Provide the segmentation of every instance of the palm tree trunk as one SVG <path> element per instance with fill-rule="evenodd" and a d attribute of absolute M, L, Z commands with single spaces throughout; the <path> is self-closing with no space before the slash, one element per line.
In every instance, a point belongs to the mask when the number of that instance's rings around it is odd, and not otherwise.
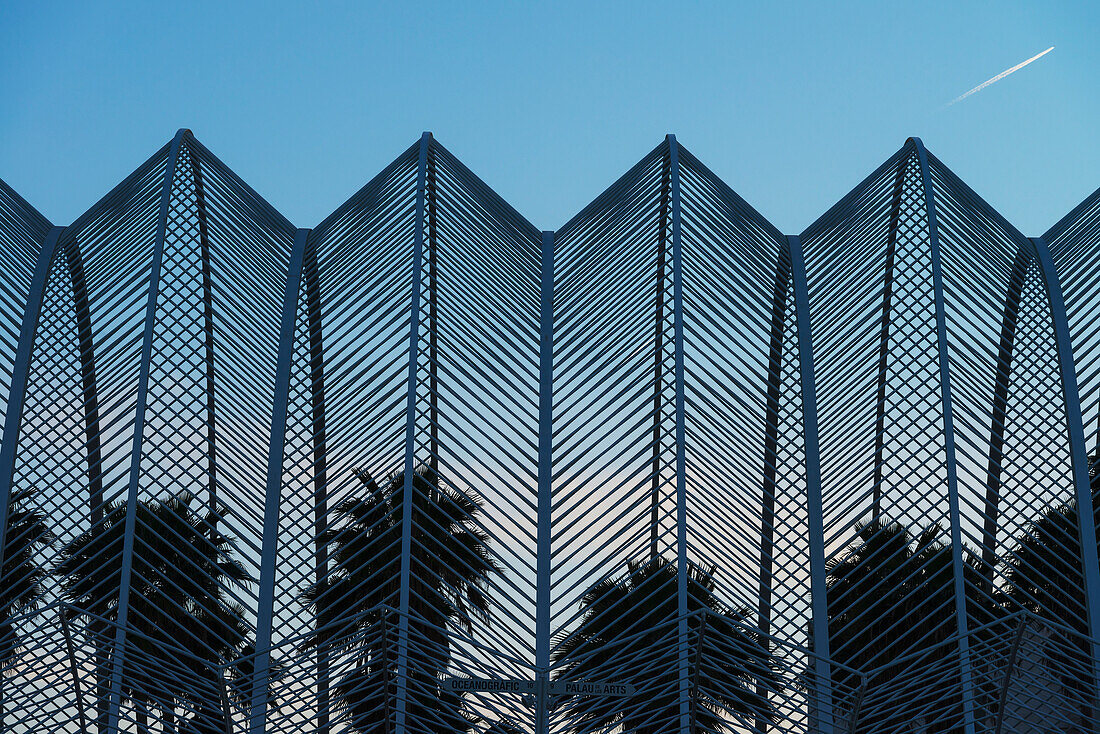
<path fill-rule="evenodd" d="M 144 701 L 135 701 L 135 707 L 138 708 L 136 717 L 138 730 L 141 734 L 149 734 L 150 732 L 148 721 L 149 716 L 147 706 Z"/>
<path fill-rule="evenodd" d="M 700 692 L 701 672 L 703 647 L 705 638 L 708 618 L 706 614 L 703 613 L 700 628 L 696 644 L 697 644 L 694 665 L 693 678 L 692 697 L 690 701 L 691 707 L 691 732 L 695 732 L 697 728 L 698 708 L 698 703 L 701 696 Z"/>

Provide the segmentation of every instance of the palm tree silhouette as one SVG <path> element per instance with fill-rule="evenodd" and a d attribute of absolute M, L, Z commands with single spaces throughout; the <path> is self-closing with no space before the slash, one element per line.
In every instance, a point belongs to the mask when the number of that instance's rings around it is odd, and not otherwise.
<path fill-rule="evenodd" d="M 1096 702 L 1091 701 L 1091 659 L 1081 547 L 1078 523 L 1078 505 L 1074 499 L 1065 503 L 1044 509 L 1018 536 L 1016 545 L 1006 561 L 1004 592 L 1012 606 L 1021 607 L 1052 623 L 1045 631 L 1049 639 L 1048 661 L 1060 679 L 1063 689 L 1079 698 L 1083 719 L 1088 720 Z M 1067 635 L 1063 627 L 1070 627 L 1074 632 Z"/>
<path fill-rule="evenodd" d="M 208 682 L 216 686 L 224 686 L 224 691 L 207 686 L 197 698 L 201 702 L 190 716 L 180 721 L 178 734 L 224 734 L 226 730 L 225 709 L 229 703 L 235 704 L 238 710 L 247 711 L 251 705 L 253 687 L 259 683 L 255 674 L 255 646 L 249 641 L 239 651 L 240 658 L 227 664 L 226 669 L 229 677 L 225 680 L 215 679 Z M 267 681 L 270 685 L 286 676 L 286 667 L 280 660 L 272 659 L 269 664 Z M 269 688 L 269 706 L 272 702 L 272 692 Z"/>
<path fill-rule="evenodd" d="M 18 656 L 20 641 L 12 620 L 17 614 L 36 611 L 44 593 L 42 583 L 46 575 L 39 559 L 41 553 L 55 541 L 54 536 L 47 526 L 44 515 L 32 507 L 33 491 L 12 487 L 9 497 L 2 569 L 0 573 L 0 676 L 4 676 L 15 663 Z M 0 696 L 0 727 L 4 711 L 3 700 Z"/>
<path fill-rule="evenodd" d="M 578 694 L 565 701 L 575 731 L 610 730 L 616 727 L 635 734 L 656 734 L 677 729 L 680 712 L 679 684 L 678 577 L 675 564 L 657 556 L 646 561 L 628 561 L 625 573 L 602 581 L 587 592 L 581 602 L 583 613 L 577 628 L 556 638 L 554 659 L 560 666 L 557 678 L 573 682 L 611 681 L 633 685 L 635 694 L 626 698 Z M 775 720 L 769 696 L 781 688 L 768 645 L 744 621 L 748 611 L 726 608 L 715 595 L 714 570 L 688 563 L 688 670 L 693 731 L 734 731 L 730 717 Z"/>
<path fill-rule="evenodd" d="M 137 503 L 127 626 L 129 633 L 122 677 L 123 695 L 135 703 L 140 721 L 147 718 L 150 707 L 159 709 L 170 727 L 177 704 L 199 716 L 223 717 L 219 693 L 223 684 L 219 663 L 239 657 L 250 635 L 243 608 L 230 599 L 231 590 L 250 580 L 235 555 L 233 539 L 218 530 L 227 510 L 218 505 L 201 514 L 191 511 L 186 494 Z M 97 639 L 111 639 L 118 618 L 126 508 L 124 501 L 107 505 L 103 518 L 69 544 L 53 572 L 60 578 L 62 594 L 75 609 L 86 614 L 86 632 Z"/>
<path fill-rule="evenodd" d="M 855 526 L 857 538 L 840 557 L 828 564 L 826 583 L 831 655 L 834 661 L 867 674 L 864 679 L 840 666 L 833 667 L 834 697 L 840 711 L 852 707 L 851 693 L 863 685 L 865 702 L 882 699 L 879 709 L 865 709 L 854 731 L 907 731 L 921 718 L 937 732 L 960 731 L 961 686 L 952 659 L 957 649 L 951 640 L 957 633 L 952 546 L 942 542 L 943 530 L 933 523 L 915 536 L 902 524 L 881 519 Z M 980 559 L 967 549 L 964 558 L 968 616 L 973 627 L 992 621 L 997 613 L 977 591 L 981 586 Z"/>
<path fill-rule="evenodd" d="M 525 734 L 525 730 L 518 724 L 506 717 L 490 722 L 484 732 L 484 734 Z"/>
<path fill-rule="evenodd" d="M 1013 601 L 1037 614 L 1072 626 L 1083 636 L 1087 637 L 1088 629 L 1085 611 L 1085 600 L 1081 546 L 1079 538 L 1078 509 L 1076 499 L 1046 508 L 1018 535 L 1016 547 L 1007 558 L 1005 571 L 1006 593 Z M 1089 457 L 1094 523 L 1099 520 L 1100 498 L 1100 451 Z"/>
<path fill-rule="evenodd" d="M 1085 598 L 1081 557 L 1081 547 L 1078 537 L 1078 508 L 1075 499 L 1065 503 L 1044 509 L 1018 536 L 1016 546 L 1009 556 L 1005 568 L 1006 594 L 1018 604 L 1040 615 L 1074 627 L 1083 635 L 1087 636 L 1087 621 L 1085 617 Z"/>
<path fill-rule="evenodd" d="M 54 542 L 54 536 L 47 526 L 44 515 L 32 506 L 33 492 L 27 489 L 12 488 L 9 499 L 2 571 L 0 575 L 0 657 L 0 671 L 5 671 L 14 663 L 19 645 L 18 636 L 10 620 L 17 614 L 36 610 L 44 594 L 42 583 L 47 574 L 39 559 L 40 554 Z"/>
<path fill-rule="evenodd" d="M 349 663 L 351 669 L 336 682 L 334 699 L 355 730 L 367 734 L 389 734 L 394 731 L 398 685 L 399 607 L 405 474 L 397 471 L 380 484 L 365 472 L 359 475 L 364 491 L 361 497 L 348 499 L 334 509 L 339 521 L 322 535 L 333 569 L 328 577 L 304 591 L 304 598 L 316 616 L 316 628 L 304 646 L 309 650 L 323 646 Z M 499 569 L 488 553 L 488 535 L 478 527 L 480 501 L 446 485 L 431 466 L 416 468 L 412 478 L 412 525 L 406 721 L 411 731 L 467 732 L 473 722 L 462 713 L 463 697 L 443 689 L 440 681 L 450 662 L 449 630 L 456 625 L 470 632 L 475 619 L 488 622 L 488 578 Z"/>

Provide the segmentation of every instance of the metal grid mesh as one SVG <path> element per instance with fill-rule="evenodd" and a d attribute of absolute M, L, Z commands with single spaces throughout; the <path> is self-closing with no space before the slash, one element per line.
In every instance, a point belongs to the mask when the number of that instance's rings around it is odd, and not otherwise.
<path fill-rule="evenodd" d="M 27 302 L 34 268 L 35 255 L 45 240 L 50 228 L 49 223 L 12 189 L 0 180 L 0 272 L 3 276 L 0 292 L 0 420 L 5 416 L 8 398 L 11 386 L 12 366 L 15 356 L 24 309 Z"/>
<path fill-rule="evenodd" d="M 562 732 L 1080 732 L 1100 723 L 1100 576 L 1093 511 L 1100 440 L 1100 341 L 1092 318 L 1100 300 L 1100 191 L 1040 238 L 1026 239 L 913 139 L 799 236 L 783 236 L 670 136 L 558 232 L 538 232 L 427 133 L 317 228 L 296 230 L 184 130 L 71 227 L 53 227 L 7 187 L 0 184 L 0 350 L 2 573 L 0 716 L 8 732 Z"/>

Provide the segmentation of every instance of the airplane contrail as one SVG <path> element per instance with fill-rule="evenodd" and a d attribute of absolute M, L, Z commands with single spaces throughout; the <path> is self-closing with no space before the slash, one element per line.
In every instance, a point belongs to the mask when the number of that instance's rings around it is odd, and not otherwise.
<path fill-rule="evenodd" d="M 947 106 L 952 105 L 968 97 L 1011 74 L 1028 65 L 1045 55 L 1054 49 L 1054 45 L 1036 55 L 1000 73 L 949 102 Z"/>

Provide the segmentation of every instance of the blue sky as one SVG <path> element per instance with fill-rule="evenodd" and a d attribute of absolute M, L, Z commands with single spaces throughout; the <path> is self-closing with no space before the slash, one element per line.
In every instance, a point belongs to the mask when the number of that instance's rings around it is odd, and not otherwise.
<path fill-rule="evenodd" d="M 670 132 L 784 232 L 800 232 L 912 135 L 921 135 L 927 147 L 1026 234 L 1039 235 L 1100 185 L 1100 43 L 1100 6 L 1094 3 L 1014 2 L 792 2 L 326 3 L 197 2 L 76 3 L 16 0 L 0 11 L 0 175 L 57 225 L 72 221 L 184 125 L 297 226 L 313 226 L 427 130 L 541 229 L 559 227 Z M 1053 45 L 1055 51 L 956 105 L 944 105 L 974 86 Z"/>

